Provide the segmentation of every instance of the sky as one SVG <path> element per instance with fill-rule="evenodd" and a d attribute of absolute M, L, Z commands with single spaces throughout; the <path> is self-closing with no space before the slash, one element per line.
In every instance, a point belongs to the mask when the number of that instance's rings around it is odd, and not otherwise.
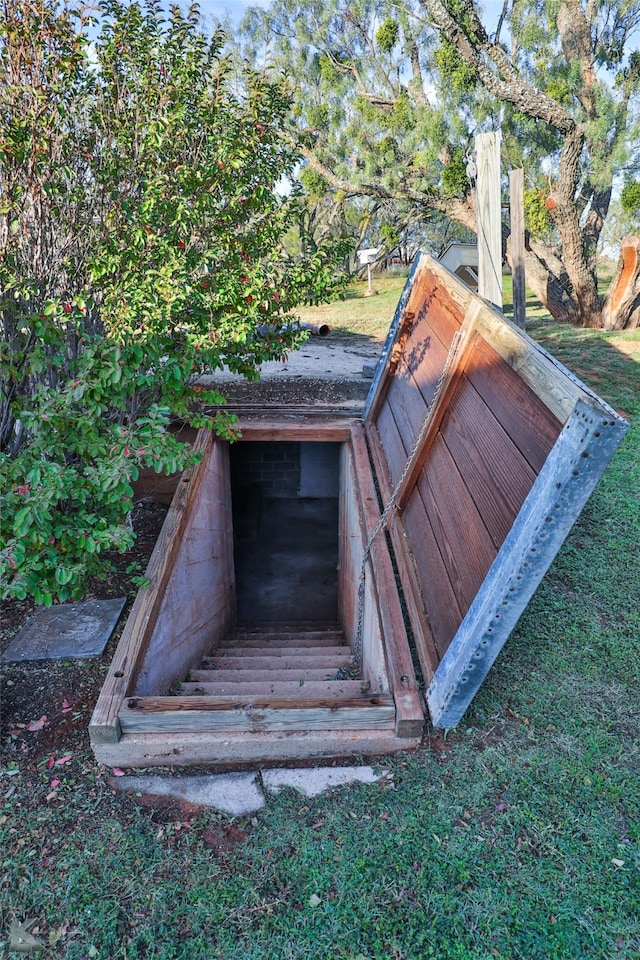
<path fill-rule="evenodd" d="M 251 6 L 269 6 L 270 0 L 199 0 L 201 11 L 207 26 L 213 26 L 219 22 L 224 22 L 229 15 L 233 26 L 239 24 L 247 9 Z M 485 11 L 485 22 L 488 27 L 495 25 L 503 5 L 501 0 L 485 0 L 482 4 Z M 186 5 L 188 0 L 182 0 L 182 5 Z"/>
<path fill-rule="evenodd" d="M 199 3 L 202 15 L 207 25 L 213 25 L 219 22 L 224 22 L 229 15 L 232 24 L 237 25 L 241 20 L 246 10 L 251 6 L 269 6 L 269 0 L 199 0 Z"/>

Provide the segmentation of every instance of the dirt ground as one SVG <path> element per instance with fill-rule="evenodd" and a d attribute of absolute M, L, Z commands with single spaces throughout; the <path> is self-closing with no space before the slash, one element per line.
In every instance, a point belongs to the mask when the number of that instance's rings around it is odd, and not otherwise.
<path fill-rule="evenodd" d="M 202 379 L 203 384 L 215 384 L 231 403 L 239 404 L 296 405 L 316 405 L 358 411 L 364 405 L 371 383 L 373 371 L 382 351 L 383 343 L 364 336 L 331 333 L 328 337 L 312 336 L 299 350 L 292 352 L 284 363 L 273 361 L 261 365 L 261 380 L 251 384 L 240 376 L 223 371 Z"/>

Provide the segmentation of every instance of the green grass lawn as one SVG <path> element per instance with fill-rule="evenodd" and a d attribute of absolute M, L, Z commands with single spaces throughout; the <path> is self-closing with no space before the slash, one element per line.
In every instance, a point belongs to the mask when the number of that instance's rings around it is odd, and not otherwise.
<path fill-rule="evenodd" d="M 51 773 L 44 763 L 0 778 L 0 896 L 3 908 L 1 938 L 13 919 L 37 918 L 46 958 L 117 958 L 155 960 L 477 960 L 638 960 L 640 953 L 640 332 L 607 334 L 558 325 L 537 311 L 528 331 L 633 422 L 630 431 L 459 728 L 444 738 L 430 730 L 420 751 L 383 760 L 393 779 L 384 786 L 356 786 L 309 800 L 291 791 L 272 799 L 257 818 L 231 826 L 215 814 L 169 823 L 111 792 L 87 748 L 72 759 L 58 800 L 44 800 Z M 335 328 L 384 337 L 403 280 L 380 283 L 381 296 L 364 299 L 356 295 L 321 312 Z M 226 853 L 215 856 L 208 840 L 217 833 L 233 840 Z"/>

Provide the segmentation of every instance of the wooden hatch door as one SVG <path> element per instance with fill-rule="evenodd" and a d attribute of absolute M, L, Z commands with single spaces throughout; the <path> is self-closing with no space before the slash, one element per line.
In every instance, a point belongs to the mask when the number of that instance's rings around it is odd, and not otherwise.
<path fill-rule="evenodd" d="M 389 509 L 387 521 L 427 690 L 429 712 L 435 727 L 451 728 L 459 722 L 627 430 L 628 423 L 526 335 L 431 258 L 419 254 L 404 289 L 365 408 L 365 431 L 383 502 Z"/>

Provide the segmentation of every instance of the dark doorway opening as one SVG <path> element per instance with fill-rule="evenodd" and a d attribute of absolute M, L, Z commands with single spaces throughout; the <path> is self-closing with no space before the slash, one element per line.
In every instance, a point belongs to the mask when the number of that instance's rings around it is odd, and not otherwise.
<path fill-rule="evenodd" d="M 328 622 L 338 620 L 338 510 L 340 443 L 267 441 L 263 442 L 240 442 L 231 446 L 231 484 L 234 532 L 234 555 L 237 602 L 237 619 L 239 624 L 303 621 Z"/>

